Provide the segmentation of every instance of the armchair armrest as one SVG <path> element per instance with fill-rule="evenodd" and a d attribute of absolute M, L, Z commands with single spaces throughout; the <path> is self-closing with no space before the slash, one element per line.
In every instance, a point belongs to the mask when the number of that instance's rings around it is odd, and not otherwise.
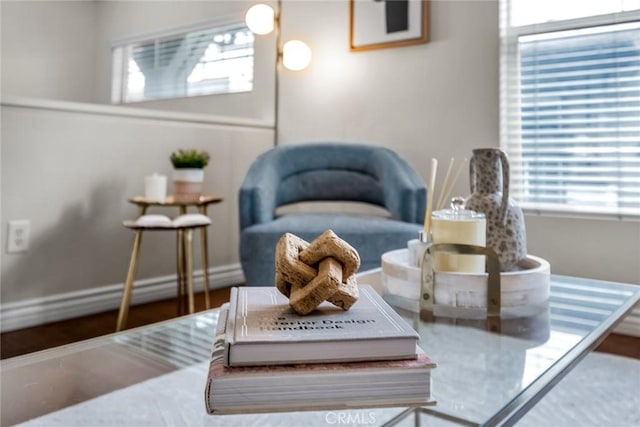
<path fill-rule="evenodd" d="M 277 188 L 280 177 L 276 165 L 267 163 L 259 159 L 250 168 L 240 188 L 238 197 L 239 209 L 240 231 L 252 225 L 272 221 L 275 213 Z"/>
<path fill-rule="evenodd" d="M 412 223 L 422 223 L 424 220 L 424 216 L 426 208 L 426 198 L 427 190 L 424 181 L 421 176 L 414 171 L 407 162 L 394 152 L 388 151 L 380 162 L 376 167 L 379 171 L 379 175 L 386 207 L 394 219 Z"/>

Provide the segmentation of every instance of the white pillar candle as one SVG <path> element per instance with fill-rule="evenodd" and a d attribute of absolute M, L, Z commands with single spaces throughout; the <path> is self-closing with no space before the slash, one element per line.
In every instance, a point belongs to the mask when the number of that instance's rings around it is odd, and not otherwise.
<path fill-rule="evenodd" d="M 154 173 L 153 175 L 145 177 L 145 200 L 153 202 L 162 202 L 165 200 L 167 191 L 167 176 L 161 175 Z"/>

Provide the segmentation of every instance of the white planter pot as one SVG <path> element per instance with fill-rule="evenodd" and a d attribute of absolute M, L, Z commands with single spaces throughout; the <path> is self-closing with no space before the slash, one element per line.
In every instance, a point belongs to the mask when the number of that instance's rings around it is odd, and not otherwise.
<path fill-rule="evenodd" d="M 174 169 L 173 174 L 173 181 L 192 182 L 203 182 L 204 178 L 204 169 Z"/>
<path fill-rule="evenodd" d="M 174 169 L 173 174 L 173 181 L 174 187 L 173 196 L 175 201 L 186 203 L 197 201 L 202 194 L 203 189 L 204 171 L 203 169 Z"/>

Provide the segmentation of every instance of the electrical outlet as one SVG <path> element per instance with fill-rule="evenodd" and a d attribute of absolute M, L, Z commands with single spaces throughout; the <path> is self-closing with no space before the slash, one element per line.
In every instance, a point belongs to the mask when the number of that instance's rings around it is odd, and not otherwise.
<path fill-rule="evenodd" d="M 7 252 L 10 253 L 27 252 L 29 248 L 30 230 L 30 220 L 14 220 L 8 222 L 8 233 Z"/>

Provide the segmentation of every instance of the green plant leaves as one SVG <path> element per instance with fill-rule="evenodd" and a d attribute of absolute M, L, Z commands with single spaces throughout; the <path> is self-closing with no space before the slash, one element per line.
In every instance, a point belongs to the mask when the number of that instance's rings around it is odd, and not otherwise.
<path fill-rule="evenodd" d="M 201 169 L 207 166 L 211 156 L 205 151 L 201 151 L 193 149 L 185 150 L 181 149 L 172 153 L 170 157 L 171 162 L 176 169 L 184 169 L 188 168 Z"/>

